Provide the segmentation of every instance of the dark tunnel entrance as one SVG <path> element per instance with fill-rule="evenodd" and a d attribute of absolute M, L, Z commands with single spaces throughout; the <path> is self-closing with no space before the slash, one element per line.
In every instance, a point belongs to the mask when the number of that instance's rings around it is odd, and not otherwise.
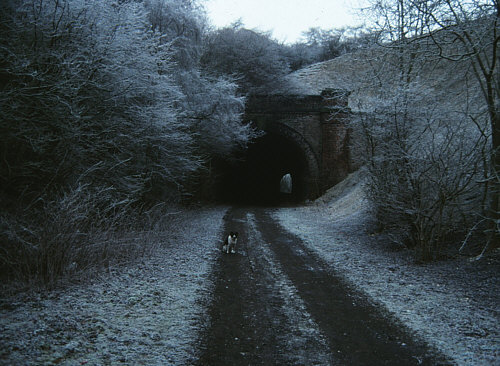
<path fill-rule="evenodd" d="M 235 162 L 227 163 L 219 170 L 219 174 L 216 194 L 219 201 L 230 203 L 258 205 L 274 205 L 303 202 L 308 196 L 308 166 L 304 153 L 296 143 L 284 137 L 274 133 L 267 133 L 251 144 L 244 154 L 242 158 Z M 280 190 L 280 183 L 286 174 L 290 174 L 292 182 L 291 193 L 283 193 L 283 182 Z"/>

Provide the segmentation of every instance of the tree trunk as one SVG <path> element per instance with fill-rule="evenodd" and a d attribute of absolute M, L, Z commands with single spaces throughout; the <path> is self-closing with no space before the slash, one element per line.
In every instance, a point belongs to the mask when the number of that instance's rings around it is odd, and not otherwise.
<path fill-rule="evenodd" d="M 498 228 L 500 221 L 500 113 L 496 111 L 491 115 L 492 139 L 492 196 L 490 210 L 490 214 L 492 221 L 492 227 L 491 229 L 492 233 L 491 237 L 493 248 L 500 246 L 500 233 Z"/>

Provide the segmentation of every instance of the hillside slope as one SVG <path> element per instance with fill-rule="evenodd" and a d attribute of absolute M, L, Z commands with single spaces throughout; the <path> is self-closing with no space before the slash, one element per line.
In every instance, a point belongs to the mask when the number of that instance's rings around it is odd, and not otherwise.
<path fill-rule="evenodd" d="M 353 286 L 368 295 L 374 303 L 384 308 L 393 316 L 414 331 L 416 335 L 452 359 L 459 365 L 491 365 L 500 363 L 500 283 L 498 276 L 500 268 L 500 252 L 493 253 L 478 262 L 465 257 L 460 257 L 444 262 L 417 264 L 409 251 L 393 245 L 389 237 L 374 233 L 368 201 L 364 198 L 363 185 L 364 180 L 362 172 L 356 172 L 310 205 L 302 207 L 275 209 L 274 216 L 286 229 L 303 239 L 312 250 L 327 262 L 335 273 L 341 275 Z"/>
<path fill-rule="evenodd" d="M 387 94 L 396 90 L 401 77 L 397 59 L 389 50 L 379 47 L 374 47 L 343 55 L 330 60 L 314 64 L 293 72 L 285 77 L 285 82 L 277 84 L 285 87 L 274 90 L 276 94 L 318 95 L 325 89 L 340 89 L 350 92 L 349 103 L 350 110 L 365 112 L 371 110 L 387 97 Z M 452 108 L 459 110 L 466 106 L 481 109 L 482 97 L 480 89 L 467 61 L 448 61 L 431 55 L 410 66 L 404 66 L 405 70 L 410 69 L 410 88 L 418 88 L 422 101 L 411 100 L 412 103 L 417 103 L 424 107 Z"/>

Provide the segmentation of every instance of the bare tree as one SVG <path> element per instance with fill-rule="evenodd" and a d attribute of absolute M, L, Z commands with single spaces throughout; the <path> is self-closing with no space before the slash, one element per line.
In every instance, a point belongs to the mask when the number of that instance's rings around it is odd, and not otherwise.
<path fill-rule="evenodd" d="M 357 127 L 363 129 L 364 143 L 370 175 L 369 192 L 377 211 L 379 221 L 392 235 L 395 241 L 417 250 L 418 257 L 423 260 L 437 259 L 441 254 L 447 238 L 461 238 L 456 234 L 465 236 L 464 228 L 472 227 L 479 209 L 482 195 L 476 182 L 483 176 L 481 147 L 487 142 L 482 134 L 475 133 L 467 117 L 462 113 L 450 108 L 424 108 L 436 95 L 431 96 L 426 95 L 427 89 L 420 85 L 413 85 L 411 89 L 404 90 L 398 89 L 396 94 L 384 93 L 385 104 L 379 103 L 372 112 L 360 115 Z"/>
<path fill-rule="evenodd" d="M 180 89 L 172 80 L 173 69 L 167 65 L 159 69 L 159 65 L 170 57 L 168 48 L 163 47 L 158 37 L 148 31 L 146 13 L 139 3 L 125 3 L 118 7 L 77 1 L 41 2 L 36 6 L 30 6 L 30 1 L 23 1 L 4 15 L 11 17 L 3 23 L 10 29 L 3 40 L 6 64 L 4 74 L 8 81 L 5 85 L 2 100 L 3 149 L 4 153 L 2 176 L 6 183 L 4 187 L 26 194 L 32 192 L 31 197 L 73 182 L 81 176 L 114 186 L 116 192 L 137 199 L 148 190 L 153 176 L 177 186 L 185 175 L 199 167 L 193 148 L 193 139 L 178 119 L 179 112 L 175 104 L 181 95 Z M 85 174 L 91 169 L 92 175 Z"/>
<path fill-rule="evenodd" d="M 500 114 L 500 74 L 499 70 L 500 14 L 500 3 L 496 0 L 472 0 L 466 1 L 442 0 L 433 2 L 419 1 L 413 1 L 412 5 L 423 14 L 428 35 L 432 40 L 437 49 L 437 55 L 441 58 L 455 62 L 466 60 L 480 88 L 483 101 L 483 110 L 486 109 L 490 126 L 491 142 L 489 173 L 485 180 L 486 189 L 490 190 L 490 203 L 485 216 L 491 220 L 491 231 L 490 240 L 495 241 L 495 245 L 499 245 L 500 239 Z M 482 110 L 472 114 L 471 118 L 477 120 L 481 115 Z"/>
<path fill-rule="evenodd" d="M 365 94 L 372 97 L 363 99 L 358 109 L 364 111 L 358 122 L 363 133 L 371 175 L 370 192 L 382 225 L 389 228 L 397 240 L 416 248 L 424 260 L 438 257 L 446 240 L 452 238 L 458 241 L 467 235 L 467 230 L 476 227 L 480 220 L 485 196 L 496 198 L 494 189 L 487 192 L 485 182 L 491 186 L 491 169 L 487 167 L 489 159 L 484 155 L 491 137 L 485 119 L 485 105 L 478 96 L 480 89 L 471 59 L 456 42 L 445 44 L 437 41 L 452 40 L 451 36 L 430 26 L 429 12 L 420 10 L 424 2 L 399 0 L 395 1 L 375 1 L 373 8 L 379 21 L 376 31 L 378 42 L 372 49 L 363 53 L 372 57 L 370 72 L 366 74 Z M 442 57 L 445 51 L 463 55 L 458 58 Z"/>
<path fill-rule="evenodd" d="M 499 195 L 500 191 L 500 180 L 499 176 L 500 162 L 499 88 L 500 84 L 498 60 L 500 6 L 497 0 L 431 0 L 400 0 L 396 1 L 378 1 L 374 6 L 385 14 L 380 29 L 386 41 L 390 40 L 396 44 L 405 43 L 413 47 L 424 44 L 428 60 L 444 60 L 455 64 L 456 69 L 463 73 L 464 79 L 468 78 L 469 99 L 475 98 L 479 89 L 480 95 L 474 107 L 468 110 L 468 118 L 490 142 L 489 154 L 486 160 L 487 167 L 484 171 L 485 176 L 481 181 L 483 185 L 488 204 L 484 212 L 484 218 L 489 219 L 491 223 L 489 230 L 490 236 L 488 242 L 494 241 L 498 244 L 500 223 Z M 486 120 L 489 126 L 485 125 Z"/>
<path fill-rule="evenodd" d="M 342 28 L 332 29 L 322 29 L 314 26 L 302 34 L 305 39 L 305 44 L 317 52 L 316 61 L 323 61 L 335 58 L 348 52 L 352 52 L 356 49 L 360 47 L 364 35 L 361 27 Z"/>
<path fill-rule="evenodd" d="M 258 135 L 250 125 L 242 123 L 245 99 L 239 95 L 237 82 L 231 75 L 222 73 L 212 65 L 200 67 L 207 40 L 212 34 L 207 34 L 206 23 L 193 2 L 182 0 L 171 1 L 157 0 L 150 0 L 146 4 L 154 33 L 159 35 L 163 44 L 174 51 L 173 62 L 175 71 L 172 76 L 181 93 L 176 103 L 179 109 L 178 119 L 184 126 L 185 130 L 189 132 L 194 142 L 194 154 L 201 159 L 203 167 L 196 179 L 190 179 L 190 193 L 196 193 L 197 188 L 206 187 L 210 185 L 205 181 L 210 181 L 211 163 L 213 158 L 231 159 L 234 154 L 245 148 L 250 141 Z"/>

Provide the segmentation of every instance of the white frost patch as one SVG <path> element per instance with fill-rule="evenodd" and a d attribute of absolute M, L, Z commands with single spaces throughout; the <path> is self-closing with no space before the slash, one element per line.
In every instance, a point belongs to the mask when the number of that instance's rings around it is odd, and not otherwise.
<path fill-rule="evenodd" d="M 0 310 L 0 364 L 32 364 L 91 365 L 114 364 L 178 365 L 191 363 L 197 359 L 198 338 L 208 316 L 208 309 L 213 288 L 212 272 L 223 227 L 223 216 L 227 208 L 217 208 L 188 212 L 168 236 L 172 240 L 157 249 L 151 257 L 144 258 L 141 263 L 119 269 L 92 285 L 72 288 L 64 291 L 51 293 L 36 300 L 31 299 L 13 304 Z"/>
<path fill-rule="evenodd" d="M 274 254 L 270 248 L 269 244 L 264 241 L 257 227 L 254 214 L 248 213 L 247 218 L 249 228 L 248 241 L 255 243 L 259 243 L 259 262 L 266 263 L 265 268 L 270 271 L 273 278 L 273 289 L 284 303 L 281 310 L 287 319 L 288 335 L 283 339 L 279 339 L 283 344 L 283 354 L 289 357 L 290 364 L 305 365 L 325 365 L 330 364 L 331 354 L 325 338 L 316 323 L 308 312 L 306 306 L 294 285 L 284 272 Z"/>
<path fill-rule="evenodd" d="M 421 266 L 414 265 L 398 252 L 383 251 L 370 241 L 368 236 L 359 235 L 368 214 L 360 189 L 353 189 L 348 195 L 339 198 L 331 205 L 323 204 L 299 208 L 284 208 L 274 211 L 273 216 L 286 229 L 299 237 L 340 275 L 344 276 L 349 283 L 370 296 L 375 303 L 383 305 L 391 313 L 429 343 L 460 365 L 489 365 L 500 364 L 500 321 L 498 313 L 498 305 L 482 306 L 480 295 L 473 295 L 483 286 L 485 292 L 493 290 L 486 288 L 487 284 L 473 283 L 465 288 L 453 279 L 454 272 L 461 269 L 450 263 Z"/>

